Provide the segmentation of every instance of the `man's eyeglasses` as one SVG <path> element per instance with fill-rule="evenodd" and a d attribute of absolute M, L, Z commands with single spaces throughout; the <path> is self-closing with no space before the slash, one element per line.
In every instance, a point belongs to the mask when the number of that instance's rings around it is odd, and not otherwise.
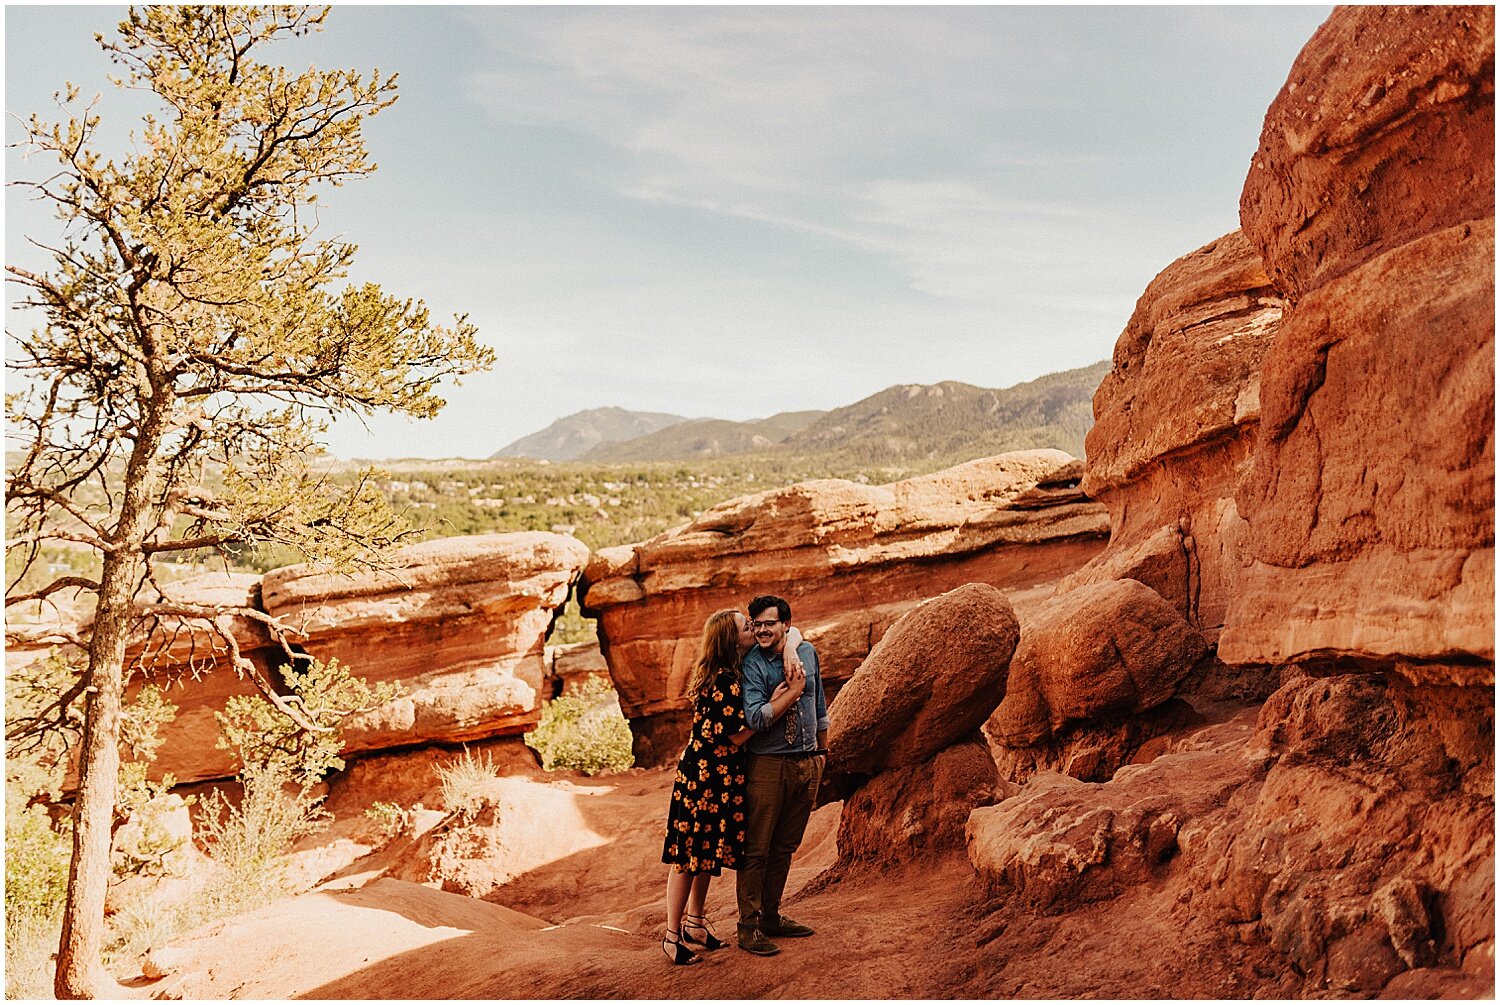
<path fill-rule="evenodd" d="M 774 627 L 781 622 L 777 619 L 771 619 L 767 620 L 751 620 L 749 623 L 751 627 L 757 629 Z"/>

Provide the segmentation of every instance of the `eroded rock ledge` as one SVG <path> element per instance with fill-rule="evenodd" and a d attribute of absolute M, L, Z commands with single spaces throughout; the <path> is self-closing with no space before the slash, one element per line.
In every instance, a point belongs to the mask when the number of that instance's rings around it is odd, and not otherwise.
<path fill-rule="evenodd" d="M 1109 549 L 1058 587 L 1060 593 L 1086 583 L 1131 577 L 1154 589 L 1211 640 L 1216 639 L 1241 573 L 1240 542 L 1245 528 L 1233 501 L 1241 470 L 1254 448 L 1260 417 L 1260 365 L 1279 328 L 1285 303 L 1268 279 L 1257 252 L 1238 230 L 1204 246 L 1166 267 L 1146 289 L 1114 350 L 1113 365 L 1094 397 L 1095 423 L 1087 437 L 1089 460 L 1082 488 L 1109 507 L 1112 533 Z"/>
<path fill-rule="evenodd" d="M 970 582 L 995 586 L 1021 611 L 1046 596 L 1057 579 L 1081 566 L 1102 548 L 1109 532 L 1105 510 L 1077 489 L 1083 463 L 1058 450 L 1032 450 L 999 455 L 882 487 L 837 480 L 816 480 L 739 498 L 714 507 L 689 524 L 640 544 L 600 550 L 591 557 L 580 586 L 585 613 L 598 619 L 601 646 L 635 734 L 637 764 L 653 764 L 675 757 L 685 738 L 689 707 L 683 692 L 706 616 L 720 608 L 742 608 L 755 594 L 780 594 L 792 604 L 794 621 L 818 648 L 829 695 L 850 677 L 893 622 L 921 601 Z"/>
<path fill-rule="evenodd" d="M 587 547 L 572 537 L 550 533 L 528 532 L 433 540 L 397 550 L 386 569 L 342 575 L 299 564 L 259 576 L 212 576 L 169 585 L 174 600 L 224 600 L 263 609 L 294 630 L 301 649 L 321 660 L 336 658 L 369 682 L 397 681 L 405 692 L 390 704 L 349 721 L 344 730 L 346 753 L 521 734 L 536 725 L 543 701 L 544 637 L 587 558 Z M 142 663 L 131 687 L 147 679 L 167 688 L 167 697 L 179 706 L 176 720 L 165 726 L 153 773 L 171 771 L 180 782 L 227 777 L 239 767 L 231 754 L 216 747 L 219 728 L 214 716 L 231 696 L 256 692 L 226 664 L 226 654 L 210 633 L 184 631 L 128 654 Z M 244 653 L 275 682 L 285 657 L 256 622 L 244 621 L 231 626 Z"/>

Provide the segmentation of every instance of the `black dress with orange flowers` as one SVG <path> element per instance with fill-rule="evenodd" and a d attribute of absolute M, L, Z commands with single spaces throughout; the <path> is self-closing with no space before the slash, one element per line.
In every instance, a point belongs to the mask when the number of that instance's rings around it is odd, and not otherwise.
<path fill-rule="evenodd" d="M 744 715 L 742 689 L 735 669 L 719 670 L 695 704 L 691 735 L 679 763 L 671 798 L 662 861 L 674 865 L 679 872 L 718 875 L 722 868 L 738 868 L 743 856 L 746 837 L 745 776 L 746 756 L 742 748 L 733 744 L 728 738 L 747 727 Z"/>

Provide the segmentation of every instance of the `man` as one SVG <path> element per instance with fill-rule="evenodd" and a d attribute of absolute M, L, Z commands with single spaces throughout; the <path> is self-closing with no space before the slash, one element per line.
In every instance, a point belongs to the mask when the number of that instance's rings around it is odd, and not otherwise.
<path fill-rule="evenodd" d="M 738 942 L 740 948 L 758 955 L 773 955 L 780 950 L 768 937 L 810 937 L 814 930 L 779 913 L 792 855 L 801 843 L 824 769 L 829 724 L 817 654 L 805 640 L 796 649 L 802 670 L 784 670 L 782 654 L 791 624 L 791 606 L 782 598 L 762 595 L 751 602 L 748 611 L 757 644 L 742 661 L 746 721 L 755 734 L 747 743 L 747 836 L 744 860 L 736 876 L 739 911 Z"/>

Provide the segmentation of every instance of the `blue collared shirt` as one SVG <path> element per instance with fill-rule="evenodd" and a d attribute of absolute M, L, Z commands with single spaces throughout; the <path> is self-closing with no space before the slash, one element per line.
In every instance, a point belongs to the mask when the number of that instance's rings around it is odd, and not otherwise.
<path fill-rule="evenodd" d="M 747 724 L 756 732 L 745 745 L 752 754 L 781 754 L 817 750 L 817 733 L 830 728 L 816 650 L 804 640 L 796 650 L 807 675 L 806 687 L 798 700 L 779 720 L 771 721 L 771 692 L 785 679 L 781 655 L 769 653 L 757 645 L 744 658 L 741 669 L 744 686 L 744 706 Z"/>

